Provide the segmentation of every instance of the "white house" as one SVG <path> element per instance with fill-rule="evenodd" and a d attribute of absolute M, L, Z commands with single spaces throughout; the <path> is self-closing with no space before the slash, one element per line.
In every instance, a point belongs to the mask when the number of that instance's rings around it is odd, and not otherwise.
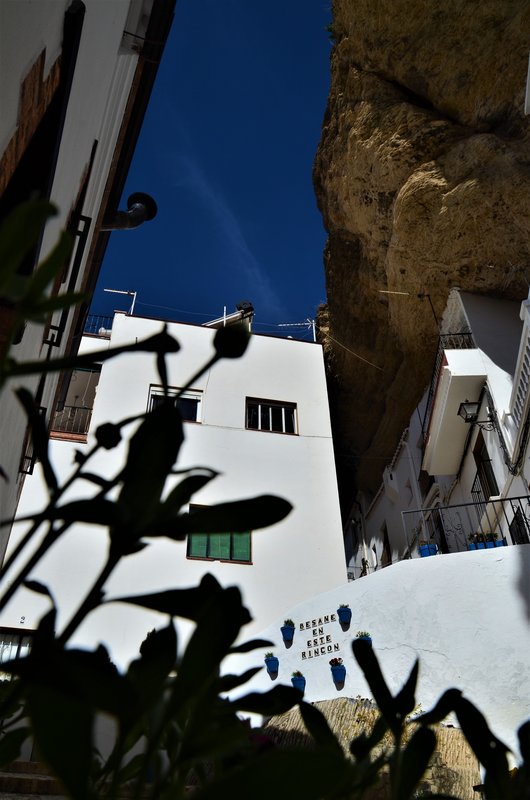
<path fill-rule="evenodd" d="M 385 467 L 379 492 L 369 504 L 363 497 L 353 506 L 347 529 L 352 553 L 349 567 L 350 577 L 357 578 L 401 560 L 423 554 L 448 553 L 477 548 L 484 549 L 530 542 L 530 467 L 528 446 L 530 401 L 528 392 L 530 303 L 526 299 L 523 304 L 452 290 L 442 322 L 442 330 L 431 383 L 403 434 L 391 463 Z"/>
<path fill-rule="evenodd" d="M 184 418 L 185 438 L 177 468 L 210 467 L 220 474 L 192 498 L 194 504 L 207 505 L 265 494 L 284 496 L 295 507 L 283 522 L 236 539 L 231 533 L 185 542 L 156 539 L 142 552 L 124 559 L 108 583 L 108 593 L 113 596 L 195 585 L 209 571 L 224 585 L 238 584 L 259 630 L 304 599 L 347 582 L 322 349 L 320 344 L 253 334 L 247 351 L 241 359 L 221 361 L 193 384 L 178 403 Z M 102 422 L 114 422 L 145 412 L 160 398 L 161 388 L 153 354 L 126 354 L 103 363 L 101 370 L 74 371 L 64 409 L 58 411 L 52 424 L 51 459 L 62 481 L 71 472 L 75 449 L 86 453 L 94 444 L 94 431 Z M 58 628 L 62 629 L 103 564 L 108 536 L 103 528 L 77 525 L 51 550 L 31 575 L 50 587 L 60 608 Z M 116 603 L 94 612 L 80 629 L 74 640 L 88 645 L 104 640 L 117 664 L 127 662 L 160 618 L 148 611 L 132 611 Z M 178 390 L 212 356 L 213 328 L 169 322 L 167 331 L 181 343 L 181 351 L 168 358 L 170 385 Z M 84 336 L 82 350 L 133 343 L 161 330 L 160 321 L 117 313 L 110 332 L 103 330 L 100 337 Z M 11 633 L 34 629 L 48 605 L 45 598 L 24 589 L 15 596 L 0 617 L 0 626 Z M 18 512 L 22 516 L 44 504 L 46 492 L 38 470 L 26 481 Z M 105 475 L 115 475 L 123 462 L 124 446 L 101 452 L 90 463 L 90 471 Z M 68 498 L 95 495 L 100 488 L 84 481 L 70 490 Z M 23 525 L 17 525 L 11 537 L 8 556 L 20 541 Z M 93 406 L 87 437 L 85 430 Z"/>
<path fill-rule="evenodd" d="M 0 222 L 18 205 L 35 195 L 52 200 L 59 214 L 48 222 L 40 242 L 20 269 L 26 276 L 50 252 L 61 230 L 68 229 L 75 244 L 69 265 L 50 290 L 54 295 L 78 290 L 90 294 L 95 285 L 111 229 L 131 227 L 152 216 L 156 208 L 148 197 L 133 196 L 128 213 L 117 213 L 129 166 L 172 20 L 175 0 L 38 0 L 8 0 L 0 4 Z M 0 396 L 0 464 L 8 479 L 0 479 L 0 518 L 13 517 L 25 474 L 33 472 L 34 460 L 22 409 L 9 386 Z M 11 357 L 21 361 L 52 358 L 77 351 L 89 303 L 52 314 L 46 326 L 29 323 L 16 336 Z M 56 375 L 28 378 L 23 384 L 31 391 L 48 422 L 62 390 Z M 0 297 L 0 352 L 7 346 L 13 315 L 10 299 Z M 0 562 L 3 557 L 7 539 L 4 527 L 0 539 Z"/>

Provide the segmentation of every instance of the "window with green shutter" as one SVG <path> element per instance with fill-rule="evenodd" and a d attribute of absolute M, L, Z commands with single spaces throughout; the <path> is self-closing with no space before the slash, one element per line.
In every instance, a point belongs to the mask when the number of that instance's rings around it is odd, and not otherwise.
<path fill-rule="evenodd" d="M 194 558 L 247 563 L 251 562 L 251 544 L 250 531 L 241 533 L 227 533 L 207 534 L 197 533 L 188 535 L 187 544 L 187 558 Z"/>

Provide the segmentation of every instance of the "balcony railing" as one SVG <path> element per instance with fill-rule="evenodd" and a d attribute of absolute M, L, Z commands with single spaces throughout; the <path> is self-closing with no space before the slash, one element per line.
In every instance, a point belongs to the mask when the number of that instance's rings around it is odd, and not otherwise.
<path fill-rule="evenodd" d="M 103 336 L 109 339 L 113 321 L 113 316 L 93 315 L 87 315 L 83 333 L 92 335 Z"/>
<path fill-rule="evenodd" d="M 470 549 L 471 540 L 492 547 L 504 544 L 523 544 L 530 543 L 530 495 L 510 498 L 491 497 L 487 500 L 482 496 L 480 502 L 467 503 L 411 510 L 402 512 L 403 525 L 407 544 L 407 551 L 403 557 L 416 557 L 419 543 L 428 542 L 436 545 L 438 553 L 458 552 Z"/>
<path fill-rule="evenodd" d="M 474 349 L 476 345 L 472 335 L 469 331 L 462 333 L 452 333 L 444 334 L 440 336 L 432 374 L 422 427 L 422 431 L 423 441 L 425 442 L 433 409 L 435 395 L 443 363 L 444 353 L 445 350 L 465 349 Z"/>
<path fill-rule="evenodd" d="M 86 436 L 88 432 L 92 413 L 92 408 L 65 405 L 62 410 L 55 413 L 52 424 L 50 433 L 56 436 L 65 435 Z"/>

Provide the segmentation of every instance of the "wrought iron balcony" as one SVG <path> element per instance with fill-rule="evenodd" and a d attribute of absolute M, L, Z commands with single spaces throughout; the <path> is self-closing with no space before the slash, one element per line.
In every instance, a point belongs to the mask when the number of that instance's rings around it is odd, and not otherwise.
<path fill-rule="evenodd" d="M 444 361 L 444 350 L 452 350 L 473 349 L 477 347 L 471 332 L 464 332 L 462 333 L 451 333 L 440 335 L 430 385 L 424 416 L 422 423 L 422 433 L 424 442 L 426 439 L 434 403 L 435 396 L 441 371 Z"/>
<path fill-rule="evenodd" d="M 65 405 L 62 410 L 55 413 L 50 430 L 50 434 L 56 438 L 60 438 L 62 434 L 68 437 L 72 436 L 85 437 L 88 433 L 92 412 L 92 408 L 77 406 Z"/>
<path fill-rule="evenodd" d="M 508 498 L 502 498 L 493 496 L 486 499 L 481 489 L 476 484 L 474 496 L 475 502 L 402 511 L 402 519 L 407 545 L 406 558 L 416 556 L 419 543 L 428 542 L 436 545 L 438 553 L 446 553 L 508 545 L 530 543 L 530 495 Z"/>

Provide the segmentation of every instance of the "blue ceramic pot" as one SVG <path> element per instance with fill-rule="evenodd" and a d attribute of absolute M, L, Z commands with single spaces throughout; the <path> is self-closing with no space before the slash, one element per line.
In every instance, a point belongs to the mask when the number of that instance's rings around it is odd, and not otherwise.
<path fill-rule="evenodd" d="M 435 555 L 437 554 L 437 549 L 436 544 L 432 543 L 428 543 L 423 545 L 419 545 L 418 550 L 420 557 L 425 557 Z"/>
<path fill-rule="evenodd" d="M 284 641 L 289 642 L 293 641 L 294 636 L 295 628 L 290 626 L 283 626 L 279 629 L 281 630 L 282 637 Z"/>
<path fill-rule="evenodd" d="M 331 670 L 334 683 L 342 683 L 345 681 L 346 671 L 346 667 L 343 665 L 337 665 L 335 666 L 331 666 Z"/>
<path fill-rule="evenodd" d="M 291 682 L 294 688 L 298 689 L 299 691 L 303 692 L 305 691 L 306 681 L 305 677 L 297 677 L 293 676 L 292 678 L 291 676 Z"/>
<path fill-rule="evenodd" d="M 266 668 L 268 673 L 277 673 L 279 669 L 279 659 L 276 657 L 269 657 L 265 659 Z"/>
<path fill-rule="evenodd" d="M 340 623 L 347 624 L 351 622 L 352 612 L 350 608 L 343 608 L 337 608 L 337 613 Z"/>

